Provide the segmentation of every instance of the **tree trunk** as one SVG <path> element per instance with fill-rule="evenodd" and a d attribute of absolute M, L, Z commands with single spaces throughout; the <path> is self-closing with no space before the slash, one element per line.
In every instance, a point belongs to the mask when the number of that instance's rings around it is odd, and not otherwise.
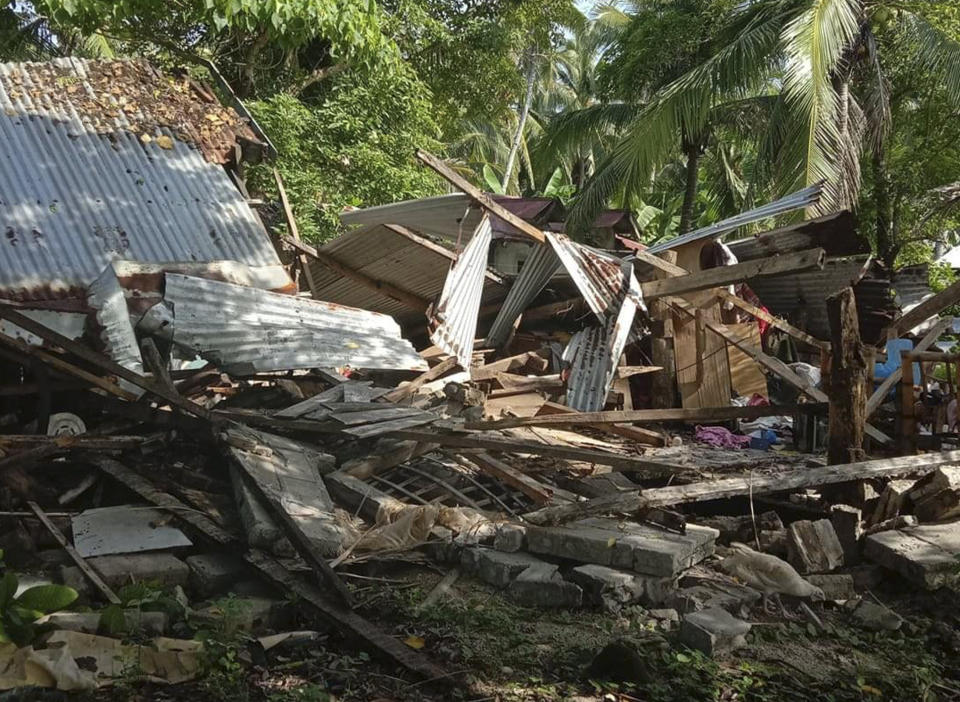
<path fill-rule="evenodd" d="M 527 52 L 526 92 L 519 114 L 517 126 L 507 158 L 502 181 L 502 188 L 505 193 L 510 181 L 517 154 L 522 140 L 523 132 L 532 102 L 536 75 L 536 63 L 532 46 Z"/>
<path fill-rule="evenodd" d="M 695 208 L 698 185 L 699 167 L 701 156 L 701 148 L 699 144 L 684 140 L 684 151 L 687 157 L 686 172 L 686 182 L 679 226 L 679 234 L 684 234 L 692 230 L 695 216 Z"/>
<path fill-rule="evenodd" d="M 897 255 L 897 249 L 892 234 L 892 205 L 889 192 L 890 186 L 884 155 L 881 151 L 875 150 L 872 159 L 872 165 L 874 177 L 874 196 L 876 212 L 875 231 L 877 254 L 880 259 L 891 272 Z"/>
<path fill-rule="evenodd" d="M 241 70 L 240 83 L 236 91 L 238 97 L 242 99 L 246 99 L 251 97 L 255 88 L 255 69 L 257 65 L 259 54 L 267 45 L 269 36 L 266 30 L 262 30 L 258 36 L 252 41 L 246 54 L 244 63 Z"/>
<path fill-rule="evenodd" d="M 826 299 L 827 313 L 831 331 L 832 352 L 828 385 L 829 405 L 829 431 L 828 460 L 831 465 L 842 464 L 860 461 L 864 459 L 863 444 L 866 418 L 867 378 L 867 367 L 860 336 L 855 297 L 852 288 L 847 287 Z"/>

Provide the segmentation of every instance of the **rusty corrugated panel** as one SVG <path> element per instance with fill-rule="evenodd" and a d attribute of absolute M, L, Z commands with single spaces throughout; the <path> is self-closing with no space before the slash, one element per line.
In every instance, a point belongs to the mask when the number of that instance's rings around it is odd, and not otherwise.
<path fill-rule="evenodd" d="M 71 59 L 42 64 L 0 64 L 0 296 L 24 300 L 44 300 L 60 297 L 85 298 L 86 288 L 112 259 L 121 258 L 143 261 L 191 261 L 235 260 L 253 266 L 281 265 L 264 227 L 220 165 L 208 161 L 200 151 L 178 137 L 185 128 L 196 128 L 198 144 L 213 138 L 182 115 L 172 128 L 163 125 L 164 105 L 138 105 L 127 112 L 122 82 L 116 85 L 117 91 L 102 92 L 111 86 L 93 80 L 103 69 L 100 63 Z M 37 77 L 51 69 L 60 79 L 43 82 Z M 93 113 L 91 105 L 108 104 L 102 115 Z M 152 131 L 134 132 L 131 127 L 146 129 L 153 124 Z M 145 134 L 153 138 L 147 144 L 140 138 Z"/>
<path fill-rule="evenodd" d="M 468 243 L 447 275 L 440 299 L 430 320 L 432 328 L 430 337 L 434 344 L 448 354 L 456 357 L 461 367 L 470 370 L 479 310 L 483 291 L 487 260 L 492 236 L 490 217 L 484 217 Z"/>
<path fill-rule="evenodd" d="M 619 308 L 625 291 L 626 278 L 623 261 L 615 257 L 577 243 L 562 234 L 546 232 L 546 237 L 592 311 L 602 320 Z"/>
<path fill-rule="evenodd" d="M 515 322 L 520 315 L 534 300 L 561 266 L 560 260 L 550 245 L 537 243 L 511 287 L 484 341 L 489 346 L 498 348 L 505 343 Z"/>
<path fill-rule="evenodd" d="M 194 352 L 230 373 L 238 374 L 348 365 L 357 368 L 401 370 L 427 370 L 427 364 L 401 335 L 399 325 L 389 316 L 360 309 L 194 277 L 168 273 L 165 277 L 164 301 L 173 311 L 173 340 L 179 346 Z"/>

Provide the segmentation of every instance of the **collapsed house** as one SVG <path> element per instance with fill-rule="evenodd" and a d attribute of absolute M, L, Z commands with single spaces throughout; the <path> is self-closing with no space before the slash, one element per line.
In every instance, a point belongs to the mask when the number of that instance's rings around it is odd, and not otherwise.
<path fill-rule="evenodd" d="M 423 679 L 449 679 L 442 666 L 360 615 L 346 578 L 365 563 L 414 552 L 448 568 L 447 587 L 463 570 L 527 606 L 673 609 L 683 643 L 716 654 L 737 646 L 750 625 L 733 619 L 762 596 L 821 592 L 867 611 L 844 568 L 867 558 L 924 589 L 953 584 L 958 543 L 958 451 L 917 452 L 955 446 L 954 426 L 947 421 L 957 356 L 930 352 L 954 321 L 938 314 L 960 298 L 958 284 L 932 296 L 914 281 L 907 310 L 896 308 L 896 279 L 878 267 L 855 234 L 852 214 L 841 213 L 722 243 L 743 228 L 817 204 L 817 186 L 704 229 L 645 249 L 627 212 L 604 212 L 585 243 L 565 234 L 558 202 L 495 197 L 479 191 L 426 152 L 417 155 L 461 193 L 343 213 L 348 233 L 317 248 L 298 240 L 293 219 L 276 246 L 245 192 L 244 168 L 271 156 L 272 146 L 238 101 L 224 108 L 213 90 L 186 76 L 169 77 L 138 61 L 68 61 L 0 66 L 0 227 L 0 354 L 5 370 L 1 470 L 21 474 L 20 492 L 4 495 L 23 543 L 5 549 L 12 564 L 47 559 L 36 527 L 64 550 L 51 575 L 94 602 L 123 603 L 117 591 L 133 578 L 186 589 L 198 603 L 246 584 L 252 574 L 278 599 L 293 596 L 336 629 Z M 88 690 L 119 676 L 104 658 L 93 671 L 69 662 L 94 645 L 128 656 L 102 636 L 58 632 L 42 646 L 16 648 L 9 661 L 43 664 L 55 644 L 68 659 L 41 684 Z M 156 665 L 144 672 L 178 682 L 197 675 L 196 648 L 183 642 L 176 650 L 156 648 Z M 806 578 L 799 588 L 764 589 L 749 577 L 751 559 L 768 555 Z M 764 553 L 724 559 L 741 581 L 717 571 L 715 553 L 744 540 Z M 43 500 L 33 475 L 42 472 L 58 490 Z M 770 451 L 788 436 L 809 453 Z M 829 466 L 821 458 L 827 420 L 830 425 Z M 48 517 L 50 504 L 81 512 Z M 885 372 L 863 393 L 875 367 Z"/>

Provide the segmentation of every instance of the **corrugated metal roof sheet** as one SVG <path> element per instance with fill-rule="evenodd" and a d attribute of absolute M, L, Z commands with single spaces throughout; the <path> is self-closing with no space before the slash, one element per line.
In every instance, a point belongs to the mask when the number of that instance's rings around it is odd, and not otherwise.
<path fill-rule="evenodd" d="M 544 288 L 562 264 L 550 244 L 536 244 L 511 287 L 496 317 L 487 334 L 485 343 L 493 347 L 499 347 L 506 342 L 516 320 Z"/>
<path fill-rule="evenodd" d="M 206 261 L 230 259 L 254 266 L 279 265 L 279 260 L 261 222 L 232 183 L 223 168 L 206 160 L 200 151 L 176 137 L 176 129 L 156 129 L 152 136 L 170 136 L 172 149 L 162 148 L 155 139 L 146 144 L 126 128 L 123 109 L 94 123 L 86 112 L 91 95 L 97 97 L 87 74 L 99 64 L 73 59 L 53 62 L 63 81 L 35 82 L 39 64 L 0 64 L 0 295 L 36 301 L 53 297 L 84 297 L 84 289 L 114 257 L 146 261 Z M 72 105 L 82 97 L 85 102 L 80 112 Z M 125 96 L 108 96 L 119 104 Z M 116 129 L 104 134 L 111 121 Z"/>
<path fill-rule="evenodd" d="M 791 225 L 734 241 L 727 244 L 740 262 L 784 253 L 800 251 L 812 248 L 823 248 L 829 257 L 858 255 L 871 253 L 869 243 L 857 234 L 857 219 L 849 210 Z"/>
<path fill-rule="evenodd" d="M 492 235 L 492 230 L 489 217 L 484 217 L 473 236 L 447 275 L 439 302 L 430 321 L 433 328 L 430 337 L 434 344 L 447 353 L 457 358 L 461 367 L 470 370 L 479 310 L 483 293 L 484 276 Z"/>
<path fill-rule="evenodd" d="M 620 308 L 627 281 L 625 273 L 625 263 L 618 258 L 579 244 L 563 234 L 546 232 L 546 237 L 592 311 L 602 320 Z"/>
<path fill-rule="evenodd" d="M 373 280 L 392 285 L 419 297 L 428 303 L 438 298 L 442 291 L 447 273 L 456 256 L 453 252 L 423 238 L 407 234 L 397 228 L 383 225 L 372 226 L 345 234 L 325 244 L 318 250 L 341 264 Z M 357 307 L 392 315 L 404 324 L 421 324 L 426 320 L 422 311 L 414 310 L 400 302 L 361 283 L 338 273 L 313 260 L 310 264 L 319 298 L 340 304 Z M 498 277 L 488 273 L 485 277 L 483 300 L 486 305 L 498 302 L 506 296 L 507 290 Z"/>
<path fill-rule="evenodd" d="M 649 248 L 648 252 L 654 254 L 669 250 L 700 239 L 718 237 L 746 225 L 798 209 L 814 206 L 818 203 L 823 187 L 823 183 L 818 183 L 773 202 L 726 219 L 706 227 L 655 245 Z"/>
<path fill-rule="evenodd" d="M 230 373 L 244 374 L 282 370 L 349 365 L 356 368 L 426 370 L 427 364 L 401 335 L 399 325 L 389 316 L 355 308 L 194 277 L 168 273 L 165 277 L 164 301 L 173 308 L 173 341 L 182 347 L 190 349 Z"/>

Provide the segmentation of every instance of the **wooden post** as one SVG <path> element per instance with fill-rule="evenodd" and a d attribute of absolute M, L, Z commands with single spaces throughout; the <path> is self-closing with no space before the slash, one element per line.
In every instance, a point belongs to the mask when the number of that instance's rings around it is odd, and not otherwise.
<path fill-rule="evenodd" d="M 914 376 L 912 367 L 913 357 L 909 351 L 903 350 L 901 354 L 901 366 L 902 370 L 900 388 L 901 421 L 900 426 L 900 442 L 901 450 L 904 455 L 912 455 L 916 453 L 917 442 L 916 437 L 917 428 L 915 410 L 914 383 Z"/>
<path fill-rule="evenodd" d="M 651 386 L 652 406 L 661 410 L 676 407 L 676 374 L 673 341 L 673 329 L 672 312 L 664 300 L 654 300 L 650 302 L 649 310 L 652 317 L 663 325 L 661 333 L 652 337 L 652 360 L 654 365 L 659 366 L 663 369 L 653 376 Z M 660 255 L 668 264 L 675 264 L 677 255 L 675 251 L 667 251 Z M 657 277 L 669 277 L 670 274 L 664 271 L 657 271 Z"/>
<path fill-rule="evenodd" d="M 860 339 L 858 318 L 855 298 L 852 288 L 848 287 L 826 299 L 827 313 L 831 331 L 832 351 L 828 386 L 829 392 L 829 436 L 828 455 L 829 463 L 834 465 L 861 461 L 864 457 L 863 444 L 866 419 L 866 378 L 867 366 Z"/>

